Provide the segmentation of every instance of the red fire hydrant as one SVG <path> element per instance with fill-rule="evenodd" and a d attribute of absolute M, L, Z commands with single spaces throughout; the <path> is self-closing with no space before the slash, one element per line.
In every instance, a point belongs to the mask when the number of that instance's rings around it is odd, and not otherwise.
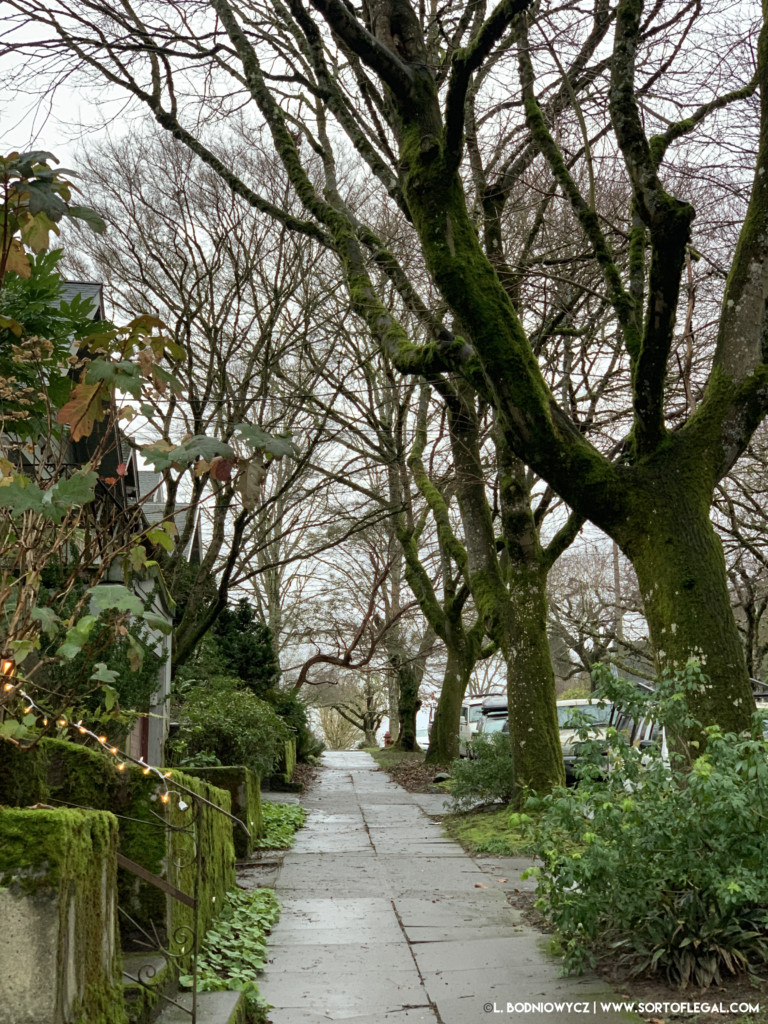
<path fill-rule="evenodd" d="M 393 745 L 392 737 L 389 731 L 386 731 L 384 735 L 384 744 L 385 748 Z"/>

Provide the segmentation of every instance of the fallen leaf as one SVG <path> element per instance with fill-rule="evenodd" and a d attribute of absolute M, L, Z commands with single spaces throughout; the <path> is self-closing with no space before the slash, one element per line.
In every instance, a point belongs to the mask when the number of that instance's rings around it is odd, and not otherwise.
<path fill-rule="evenodd" d="M 111 486 L 112 485 L 116 484 L 119 480 L 115 477 L 105 477 L 103 479 L 105 483 Z"/>
<path fill-rule="evenodd" d="M 500 883 L 504 883 L 508 882 L 508 879 L 506 878 L 497 878 L 499 879 L 495 879 Z"/>
<path fill-rule="evenodd" d="M 487 889 L 488 888 L 485 884 L 481 883 L 475 883 L 475 888 L 483 889 Z"/>

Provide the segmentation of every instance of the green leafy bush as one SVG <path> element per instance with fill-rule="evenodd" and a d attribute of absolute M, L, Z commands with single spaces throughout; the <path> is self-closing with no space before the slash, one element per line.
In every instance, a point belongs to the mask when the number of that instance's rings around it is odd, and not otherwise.
<path fill-rule="evenodd" d="M 514 795 L 513 766 L 509 736 L 500 732 L 486 735 L 480 735 L 471 741 L 471 757 L 467 759 L 456 759 L 451 766 L 453 786 L 450 794 L 456 810 L 465 810 L 477 803 L 510 802 Z"/>
<path fill-rule="evenodd" d="M 768 744 L 763 736 L 761 716 L 756 716 L 752 735 L 723 735 L 717 726 L 704 729 L 705 751 L 693 737 L 703 734 L 687 711 L 686 694 L 710 683 L 693 662 L 682 672 L 666 675 L 653 694 L 643 694 L 628 684 L 604 676 L 600 693 L 636 718 L 647 717 L 665 725 L 672 749 L 669 762 L 656 751 L 630 747 L 626 733 L 609 730 L 609 771 L 605 772 L 605 742 L 585 742 L 584 780 L 574 789 L 560 789 L 541 800 L 528 800 L 528 808 L 543 812 L 538 824 L 530 827 L 544 865 L 538 872 L 539 907 L 562 936 L 567 971 L 579 971 L 609 947 L 639 971 L 663 971 L 673 984 L 705 987 L 720 981 L 722 971 L 738 974 L 768 960 Z"/>
<path fill-rule="evenodd" d="M 286 849 L 293 845 L 295 838 L 295 833 L 304 823 L 306 819 L 306 812 L 301 806 L 273 802 L 264 800 L 262 804 L 262 815 L 265 829 L 264 834 L 255 841 L 254 845 L 259 848 L 266 849 Z"/>
<path fill-rule="evenodd" d="M 291 735 L 290 731 L 268 703 L 259 699 L 249 690 L 237 689 L 241 680 L 225 677 L 210 679 L 208 686 L 196 686 L 184 694 L 185 699 L 181 711 L 182 722 L 178 736 L 169 745 L 174 763 L 201 754 L 214 754 L 222 765 L 242 765 L 250 768 L 261 777 L 269 775 L 284 754 L 285 742 Z"/>
<path fill-rule="evenodd" d="M 216 991 L 231 990 L 244 992 L 250 1011 L 266 1008 L 256 984 L 256 974 L 264 969 L 267 946 L 267 937 L 280 915 L 280 906 L 273 892 L 267 888 L 245 891 L 234 890 L 227 894 L 227 901 L 214 927 L 207 932 L 198 961 L 198 991 Z M 182 976 L 179 980 L 182 987 L 191 988 L 194 980 L 191 974 Z"/>
<path fill-rule="evenodd" d="M 292 731 L 296 740 L 296 753 L 297 761 L 308 762 L 309 757 L 316 758 L 325 750 L 325 745 L 310 729 L 304 704 L 291 692 L 279 689 L 273 689 L 263 693 L 261 698 L 271 704 L 275 711 L 279 715 Z"/>

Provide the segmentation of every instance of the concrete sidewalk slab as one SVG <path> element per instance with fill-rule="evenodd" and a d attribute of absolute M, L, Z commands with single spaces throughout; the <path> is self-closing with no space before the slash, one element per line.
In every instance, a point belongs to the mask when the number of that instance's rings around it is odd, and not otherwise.
<path fill-rule="evenodd" d="M 301 797 L 310 817 L 294 848 L 286 854 L 275 888 L 282 905 L 281 918 L 272 935 L 266 974 L 259 982 L 263 997 L 274 1007 L 267 1015 L 272 1024 L 475 1024 L 495 1020 L 499 1011 L 519 1024 L 574 1024 L 585 1016 L 572 1009 L 543 1012 L 536 1004 L 590 1002 L 589 1017 L 598 1024 L 612 1024 L 632 1018 L 619 1011 L 602 1014 L 599 1000 L 618 1000 L 595 976 L 561 979 L 558 963 L 544 952 L 542 938 L 506 900 L 505 889 L 532 889 L 536 883 L 520 881 L 529 859 L 493 857 L 469 858 L 426 816 L 446 813 L 443 795 L 410 794 L 385 778 L 367 753 L 324 754 L 325 767 L 315 787 Z"/>

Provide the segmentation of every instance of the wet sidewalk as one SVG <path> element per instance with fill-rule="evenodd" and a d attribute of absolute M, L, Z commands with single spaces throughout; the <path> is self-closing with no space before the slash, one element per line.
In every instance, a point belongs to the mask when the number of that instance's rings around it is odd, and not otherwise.
<path fill-rule="evenodd" d="M 274 886 L 282 905 L 282 916 L 270 943 L 268 969 L 258 985 L 273 1009 L 267 1015 L 274 1024 L 319 1024 L 336 1020 L 352 1024 L 473 1024 L 506 1018 L 526 1024 L 566 1024 L 587 1019 L 603 1022 L 631 1019 L 618 1012 L 601 1012 L 600 1003 L 617 997 L 597 978 L 559 979 L 558 964 L 542 950 L 542 937 L 522 921 L 519 912 L 506 902 L 504 888 L 521 886 L 519 875 L 525 862 L 506 859 L 472 860 L 425 815 L 416 798 L 389 780 L 367 753 L 326 753 L 318 784 L 301 801 L 310 813 L 306 827 L 298 833 L 295 847 L 286 856 Z M 570 1011 L 554 1005 L 578 1002 Z M 526 1011 L 525 1002 L 541 1008 Z"/>

